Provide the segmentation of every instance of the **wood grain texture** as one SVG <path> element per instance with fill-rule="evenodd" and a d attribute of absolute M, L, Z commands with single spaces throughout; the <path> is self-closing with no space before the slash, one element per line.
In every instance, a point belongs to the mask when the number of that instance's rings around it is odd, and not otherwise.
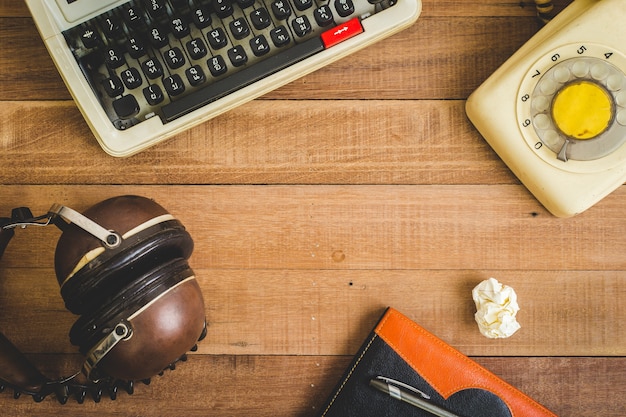
<path fill-rule="evenodd" d="M 258 270 L 245 271 L 194 268 L 206 299 L 206 312 L 209 325 L 208 338 L 198 346 L 200 354 L 288 355 L 349 355 L 356 351 L 389 303 L 429 330 L 468 355 L 498 356 L 626 356 L 626 329 L 616 324 L 623 320 L 623 309 L 617 304 L 596 302 L 621 293 L 626 281 L 625 273 L 612 271 L 556 272 L 533 271 L 458 270 L 422 271 Z M 76 317 L 65 311 L 52 269 L 16 269 L 0 270 L 0 277 L 6 282 L 0 296 L 3 332 L 26 353 L 45 351 L 71 353 L 77 351 L 65 338 Z M 518 317 L 522 329 L 511 338 L 497 341 L 487 340 L 478 333 L 473 317 L 475 309 L 471 297 L 471 289 L 482 280 L 495 276 L 514 287 L 518 294 L 521 310 Z M 609 332 L 605 326 L 592 323 L 615 323 Z"/>
<path fill-rule="evenodd" d="M 624 190 L 620 189 L 596 208 L 572 219 L 564 220 L 549 215 L 523 187 L 512 185 L 493 186 L 487 185 L 462 186 L 444 185 L 402 186 L 186 186 L 3 186 L 11 201 L 0 201 L 0 210 L 8 212 L 17 199 L 29 205 L 34 212 L 44 214 L 54 202 L 81 210 L 114 195 L 135 194 L 151 197 L 180 218 L 196 241 L 196 266 L 200 268 L 233 269 L 334 269 L 371 270 L 440 269 L 619 270 L 626 269 L 626 260 L 622 255 L 626 237 L 623 232 L 626 227 Z M 39 267 L 54 247 L 55 229 L 27 229 L 17 237 L 21 240 L 7 250 L 4 266 Z M 346 256 L 340 263 L 331 254 L 341 250 Z M 26 239 L 44 240 L 34 249 Z"/>
<path fill-rule="evenodd" d="M 550 216 L 503 164 L 470 123 L 463 110 L 467 96 L 538 29 L 533 1 L 426 1 L 419 21 L 411 28 L 135 156 L 119 160 L 106 155 L 95 142 L 48 55 L 23 2 L 0 0 L 0 216 L 7 216 L 13 207 L 24 205 L 41 215 L 57 202 L 81 211 L 107 197 L 135 193 L 153 198 L 183 222 L 195 240 L 195 250 L 190 261 L 205 296 L 209 335 L 185 364 L 114 402 L 58 405 L 52 397 L 37 405 L 29 398 L 13 399 L 11 389 L 0 395 L 2 416 L 108 415 L 113 416 L 314 416 L 385 307 L 394 307 L 563 417 L 623 416 L 626 409 L 626 314 L 622 301 L 626 295 L 626 187 L 622 187 L 594 207 L 576 218 L 564 220 Z M 53 256 L 59 231 L 52 227 L 19 229 L 0 263 L 0 328 L 48 377 L 74 374 L 82 360 L 66 336 L 76 317 L 65 310 L 54 275 Z M 471 288 L 491 276 L 517 289 L 522 329 L 507 340 L 485 340 L 475 325 Z M 571 0 L 556 0 L 557 11 Z"/>
<path fill-rule="evenodd" d="M 7 184 L 106 184 L 115 183 L 138 184 L 401 184 L 463 184 L 516 183 L 518 182 L 466 120 L 463 101 L 368 101 L 307 101 L 301 102 L 259 100 L 245 105 L 134 157 L 114 160 L 101 151 L 72 102 L 9 102 L 0 107 L 0 117 L 6 121 L 0 128 L 0 163 L 4 168 L 0 173 L 0 182 Z M 29 164 L 24 164 L 23 155 L 28 155 Z M 89 164 L 78 163 L 89 159 Z"/>
<path fill-rule="evenodd" d="M 138 384 L 132 397 L 121 391 L 115 403 L 104 397 L 98 405 L 89 400 L 81 405 L 72 400 L 62 407 L 52 397 L 36 405 L 29 397 L 13 401 L 11 391 L 0 395 L 4 415 L 51 417 L 59 414 L 89 416 L 133 416 L 169 417 L 183 414 L 189 417 L 205 417 L 209 416 L 234 417 L 246 415 L 263 417 L 267 416 L 314 417 L 352 358 L 345 356 L 248 356 L 244 355 L 208 356 L 194 355 L 175 370 L 153 380 L 149 386 Z M 623 381 L 625 377 L 626 358 L 525 358 L 510 358 L 475 358 L 480 364 L 489 368 L 500 377 L 522 389 L 559 415 L 568 416 L 595 416 L 600 409 L 605 417 L 619 417 L 623 415 L 623 400 L 618 396 L 623 387 L 613 386 L 614 381 Z M 61 368 L 69 372 L 81 362 L 73 355 L 37 355 L 32 357 L 32 361 L 55 376 Z M 597 391 L 602 385 L 613 389 Z"/>

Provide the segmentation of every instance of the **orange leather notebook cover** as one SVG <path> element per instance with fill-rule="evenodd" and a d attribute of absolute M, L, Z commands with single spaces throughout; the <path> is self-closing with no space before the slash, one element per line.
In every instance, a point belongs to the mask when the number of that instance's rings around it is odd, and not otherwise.
<path fill-rule="evenodd" d="M 357 416 L 361 417 L 408 416 L 422 417 L 443 416 L 474 417 L 555 417 L 557 416 L 520 391 L 424 329 L 394 309 L 389 307 L 359 351 L 322 410 L 321 417 L 340 417 Z"/>

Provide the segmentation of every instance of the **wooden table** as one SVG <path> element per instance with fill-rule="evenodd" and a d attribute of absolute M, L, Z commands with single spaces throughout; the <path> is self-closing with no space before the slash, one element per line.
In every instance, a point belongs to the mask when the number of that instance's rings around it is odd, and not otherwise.
<path fill-rule="evenodd" d="M 196 249 L 190 261 L 205 293 L 209 335 L 187 362 L 128 395 L 122 392 L 115 401 L 58 404 L 52 397 L 37 405 L 28 396 L 14 401 L 11 391 L 0 394 L 2 415 L 161 416 L 314 416 L 386 305 L 394 307 L 562 416 L 623 416 L 626 409 L 626 264 L 626 188 L 622 187 L 587 212 L 568 220 L 552 217 L 518 181 L 465 118 L 465 98 L 538 29 L 532 1 L 425 0 L 421 18 L 410 29 L 135 156 L 125 159 L 110 158 L 99 148 L 58 75 L 22 2 L 4 0 L 0 2 L 0 215 L 7 216 L 13 207 L 26 206 L 41 215 L 55 202 L 81 210 L 108 197 L 129 193 L 152 197 L 182 221 L 195 239 Z M 19 229 L 0 264 L 0 330 L 50 377 L 68 374 L 80 366 L 81 358 L 66 336 L 75 317 L 64 309 L 53 272 L 53 253 L 59 233 L 55 228 Z M 490 340 L 481 336 L 473 319 L 472 287 L 491 276 L 517 289 L 522 330 L 507 340 Z M 556 1 L 558 9 L 570 1 Z"/>

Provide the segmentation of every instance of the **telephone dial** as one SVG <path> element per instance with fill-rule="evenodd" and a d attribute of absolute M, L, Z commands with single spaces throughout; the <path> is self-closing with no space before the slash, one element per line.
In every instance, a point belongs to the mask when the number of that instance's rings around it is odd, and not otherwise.
<path fill-rule="evenodd" d="M 469 118 L 486 140 L 520 180 L 549 211 L 559 217 L 569 217 L 580 213 L 591 207 L 626 181 L 626 27 L 622 24 L 626 19 L 626 9 L 623 0 L 576 0 L 553 19 L 523 46 L 468 98 L 466 109 Z"/>
<path fill-rule="evenodd" d="M 57 203 L 44 215 L 35 217 L 27 207 L 14 209 L 10 218 L 0 218 L 0 257 L 17 228 L 54 225 L 61 230 L 54 257 L 55 273 L 66 308 L 74 314 L 79 316 L 69 332 L 70 340 L 86 358 L 81 371 L 69 377 L 50 379 L 38 371 L 4 335 L 0 332 L 0 389 L 13 388 L 15 399 L 26 393 L 38 402 L 52 394 L 63 404 L 72 396 L 82 403 L 89 393 L 97 403 L 105 392 L 114 400 L 120 387 L 132 395 L 135 381 L 149 382 L 150 378 L 176 366 L 179 361 L 184 361 L 188 351 L 197 349 L 197 343 L 207 335 L 203 295 L 187 260 L 193 251 L 193 240 L 182 224 L 152 199 L 136 196 L 119 196 L 101 202 L 81 213 Z"/>

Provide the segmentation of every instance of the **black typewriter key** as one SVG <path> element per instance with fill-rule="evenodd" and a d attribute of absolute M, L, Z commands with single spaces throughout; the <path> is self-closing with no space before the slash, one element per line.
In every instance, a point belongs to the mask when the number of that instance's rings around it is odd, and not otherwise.
<path fill-rule="evenodd" d="M 328 5 L 324 5 L 314 10 L 314 17 L 317 23 L 320 27 L 324 27 L 330 25 L 333 21 L 333 17 L 331 9 Z"/>
<path fill-rule="evenodd" d="M 245 9 L 254 5 L 255 1 L 256 0 L 237 0 L 237 2 L 241 9 Z"/>
<path fill-rule="evenodd" d="M 258 30 L 263 29 L 267 27 L 271 24 L 271 19 L 269 13 L 266 8 L 262 7 L 257 9 L 250 13 L 250 19 L 254 27 Z"/>
<path fill-rule="evenodd" d="M 112 47 L 106 49 L 104 53 L 105 55 L 105 62 L 111 69 L 115 69 L 120 67 L 126 63 L 124 56 L 119 47 Z"/>
<path fill-rule="evenodd" d="M 124 92 L 124 86 L 120 78 L 116 76 L 113 76 L 102 81 L 102 85 L 107 94 L 111 97 L 116 97 L 120 95 Z"/>
<path fill-rule="evenodd" d="M 254 55 L 258 57 L 267 54 L 270 50 L 270 46 L 266 39 L 264 35 L 259 35 L 250 40 L 250 46 Z"/>
<path fill-rule="evenodd" d="M 312 27 L 309 20 L 307 16 L 300 16 L 292 21 L 292 26 L 295 34 L 299 37 L 303 37 L 312 31 Z"/>
<path fill-rule="evenodd" d="M 166 14 L 167 11 L 166 6 L 166 0 L 144 0 L 144 4 L 146 8 L 152 17 L 157 18 Z"/>
<path fill-rule="evenodd" d="M 164 100 L 164 96 L 161 89 L 158 85 L 152 84 L 143 89 L 143 93 L 146 100 L 150 105 L 156 105 L 160 103 Z"/>
<path fill-rule="evenodd" d="M 229 27 L 232 34 L 235 39 L 239 40 L 243 39 L 249 35 L 250 29 L 245 19 L 246 18 L 241 17 L 229 23 Z"/>
<path fill-rule="evenodd" d="M 231 0 L 213 0 L 213 7 L 218 17 L 223 18 L 221 19 L 228 17 L 232 15 L 234 11 L 234 9 L 232 5 Z"/>
<path fill-rule="evenodd" d="M 84 47 L 89 49 L 97 47 L 101 42 L 100 38 L 98 34 L 92 26 L 85 26 L 81 32 L 80 37 L 83 43 Z"/>
<path fill-rule="evenodd" d="M 167 122 L 175 119 L 206 104 L 214 101 L 228 94 L 263 78 L 304 59 L 324 50 L 324 43 L 320 37 L 314 37 L 295 46 L 291 49 L 274 55 L 269 59 L 262 59 L 248 67 L 244 67 L 228 76 L 199 89 L 192 93 L 170 103 L 165 104 L 161 109 L 162 118 Z"/>
<path fill-rule="evenodd" d="M 133 95 L 126 95 L 112 102 L 112 104 L 115 112 L 120 118 L 124 119 L 129 118 L 135 115 L 139 112 L 139 105 L 136 99 Z"/>
<path fill-rule="evenodd" d="M 228 50 L 228 56 L 233 66 L 238 67 L 244 65 L 248 60 L 247 54 L 242 46 L 237 45 L 232 48 Z"/>
<path fill-rule="evenodd" d="M 101 25 L 103 32 L 107 38 L 112 39 L 116 39 L 120 37 L 123 33 L 122 27 L 122 23 L 117 17 L 113 16 L 107 16 L 101 20 Z"/>
<path fill-rule="evenodd" d="M 224 59 L 221 55 L 217 55 L 207 60 L 207 65 L 211 73 L 215 78 L 226 73 L 228 68 Z"/>
<path fill-rule="evenodd" d="M 294 0 L 294 6 L 295 6 L 297 10 L 302 11 L 309 9 L 313 5 L 313 1 L 311 0 Z"/>
<path fill-rule="evenodd" d="M 116 126 L 129 127 L 136 122 L 131 120 L 159 108 L 159 115 L 169 120 L 256 81 L 266 74 L 272 74 L 324 48 L 322 41 L 313 35 L 357 14 L 354 0 L 315 1 L 311 0 L 119 0 L 124 4 L 107 11 L 64 33 L 76 49 L 75 55 L 82 61 L 96 90 L 105 98 L 103 106 L 108 106 L 111 119 Z M 270 59 L 254 59 L 271 55 Z M 141 109 L 144 105 L 152 110 Z"/>
<path fill-rule="evenodd" d="M 144 43 L 140 39 L 136 37 L 130 37 L 126 43 L 126 49 L 129 54 L 132 58 L 137 59 L 145 55 L 146 51 Z"/>
<path fill-rule="evenodd" d="M 223 29 L 221 28 L 217 28 L 212 30 L 207 33 L 207 37 L 210 45 L 213 49 L 219 49 L 227 45 L 228 39 Z"/>
<path fill-rule="evenodd" d="M 335 0 L 334 5 L 335 9 L 336 9 L 338 14 L 342 17 L 346 17 L 354 13 L 355 12 L 355 8 L 353 3 L 352 0 Z"/>
<path fill-rule="evenodd" d="M 209 9 L 205 6 L 201 6 L 196 8 L 192 10 L 191 17 L 192 15 L 192 20 L 196 27 L 200 29 L 203 29 L 211 25 L 212 21 Z"/>
<path fill-rule="evenodd" d="M 183 53 L 180 48 L 176 47 L 170 49 L 164 53 L 164 58 L 169 68 L 173 69 L 177 69 L 181 67 L 185 64 L 185 57 Z"/>
<path fill-rule="evenodd" d="M 187 0 L 170 0 L 171 3 L 173 7 L 177 10 L 183 9 L 189 5 L 189 1 Z"/>
<path fill-rule="evenodd" d="M 273 42 L 276 47 L 280 47 L 289 44 L 290 40 L 289 32 L 285 26 L 280 26 L 275 28 L 270 31 L 270 36 Z"/>
<path fill-rule="evenodd" d="M 173 97 L 182 94 L 185 90 L 185 86 L 181 77 L 177 73 L 163 79 L 163 84 L 168 94 Z"/>
<path fill-rule="evenodd" d="M 134 6 L 128 6 L 123 9 L 123 17 L 129 27 L 135 29 L 141 26 L 144 22 L 141 9 Z"/>
<path fill-rule="evenodd" d="M 120 76 L 123 82 L 127 89 L 131 90 L 138 87 L 143 83 L 142 78 L 139 71 L 135 68 L 130 68 L 121 72 Z"/>
<path fill-rule="evenodd" d="M 148 37 L 152 45 L 156 48 L 161 48 L 167 45 L 169 42 L 168 36 L 163 30 L 156 26 L 149 29 Z"/>
<path fill-rule="evenodd" d="M 275 17 L 279 20 L 284 20 L 288 18 L 291 14 L 291 8 L 287 0 L 274 0 L 271 5 L 272 11 Z"/>
<path fill-rule="evenodd" d="M 184 19 L 180 18 L 175 18 L 170 21 L 170 29 L 175 38 L 180 39 L 184 38 L 190 34 L 190 28 Z"/>
<path fill-rule="evenodd" d="M 161 63 L 155 58 L 151 58 L 146 61 L 142 63 L 142 69 L 143 71 L 149 79 L 155 79 L 161 77 L 163 74 L 163 69 Z"/>
<path fill-rule="evenodd" d="M 193 86 L 197 86 L 205 82 L 206 78 L 203 69 L 198 65 L 194 65 L 186 70 L 185 73 L 190 85 Z"/>
<path fill-rule="evenodd" d="M 208 52 L 205 44 L 202 39 L 196 38 L 186 43 L 186 47 L 189 54 L 192 59 L 197 60 L 202 58 L 206 56 Z"/>

